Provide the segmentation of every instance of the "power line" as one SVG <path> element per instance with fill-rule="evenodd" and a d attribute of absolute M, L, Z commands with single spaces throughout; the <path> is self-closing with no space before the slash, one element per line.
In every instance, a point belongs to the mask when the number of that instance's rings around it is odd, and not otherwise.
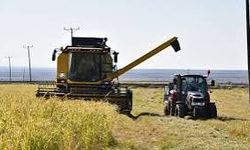
<path fill-rule="evenodd" d="M 29 45 L 25 46 L 25 45 L 22 47 L 26 49 L 27 47 L 28 54 L 29 68 L 29 75 L 30 81 L 32 81 L 31 70 L 31 61 L 30 52 L 30 48 L 33 48 L 33 45 Z"/>
<path fill-rule="evenodd" d="M 66 28 L 64 27 L 65 32 L 66 31 L 69 31 L 71 34 L 71 46 L 72 44 L 72 40 L 74 31 L 80 30 L 80 27 L 75 28 L 69 27 L 71 28 Z"/>

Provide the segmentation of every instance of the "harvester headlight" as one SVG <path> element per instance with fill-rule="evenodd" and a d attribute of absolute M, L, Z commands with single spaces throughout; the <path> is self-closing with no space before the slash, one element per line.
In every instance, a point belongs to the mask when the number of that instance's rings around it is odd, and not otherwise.
<path fill-rule="evenodd" d="M 64 73 L 59 73 L 59 77 L 62 78 L 66 78 L 66 74 Z"/>

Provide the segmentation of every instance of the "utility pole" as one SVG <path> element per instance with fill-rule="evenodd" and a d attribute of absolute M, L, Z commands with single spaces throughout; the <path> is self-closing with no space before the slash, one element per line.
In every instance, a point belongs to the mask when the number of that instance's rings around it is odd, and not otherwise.
<path fill-rule="evenodd" d="M 33 48 L 33 45 L 29 45 L 27 46 L 23 46 L 23 48 L 27 48 L 28 54 L 29 68 L 29 73 L 30 83 L 32 81 L 31 70 L 31 63 L 30 52 L 30 48 Z"/>
<path fill-rule="evenodd" d="M 25 81 L 25 68 L 24 66 L 23 73 L 23 81 Z"/>
<path fill-rule="evenodd" d="M 11 58 L 13 57 L 9 56 L 6 58 L 8 58 L 9 66 L 9 81 L 11 82 L 12 81 L 11 76 L 12 78 L 11 71 Z"/>
<path fill-rule="evenodd" d="M 66 28 L 64 27 L 65 32 L 66 31 L 69 31 L 71 34 L 71 46 L 72 44 L 72 39 L 74 31 L 80 30 L 80 27 L 75 28 L 69 27 L 71 28 Z"/>
<path fill-rule="evenodd" d="M 247 53 L 248 59 L 247 57 L 248 65 L 248 80 L 249 96 L 249 107 L 250 105 L 250 59 L 249 61 L 250 53 L 250 49 L 249 51 L 250 47 L 250 37 L 249 32 L 250 28 L 249 19 L 249 0 L 246 0 L 246 26 L 247 42 Z"/>

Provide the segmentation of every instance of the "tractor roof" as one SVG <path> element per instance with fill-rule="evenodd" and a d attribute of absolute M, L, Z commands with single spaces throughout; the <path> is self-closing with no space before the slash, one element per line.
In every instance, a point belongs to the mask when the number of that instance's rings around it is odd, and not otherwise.
<path fill-rule="evenodd" d="M 182 75 L 179 76 L 183 77 L 197 77 L 206 78 L 208 77 L 204 75 L 194 74 L 186 74 Z M 174 75 L 177 76 L 179 75 Z"/>

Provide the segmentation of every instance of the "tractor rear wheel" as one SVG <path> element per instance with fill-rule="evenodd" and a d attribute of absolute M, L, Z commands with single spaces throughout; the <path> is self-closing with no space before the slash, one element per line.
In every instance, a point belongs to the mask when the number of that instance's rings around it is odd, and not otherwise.
<path fill-rule="evenodd" d="M 180 104 L 177 104 L 175 110 L 175 115 L 181 118 L 184 118 L 185 114 L 185 109 L 184 105 Z"/>
<path fill-rule="evenodd" d="M 170 116 L 170 108 L 168 102 L 166 105 L 165 103 L 164 111 L 164 115 L 168 116 L 169 114 Z"/>

